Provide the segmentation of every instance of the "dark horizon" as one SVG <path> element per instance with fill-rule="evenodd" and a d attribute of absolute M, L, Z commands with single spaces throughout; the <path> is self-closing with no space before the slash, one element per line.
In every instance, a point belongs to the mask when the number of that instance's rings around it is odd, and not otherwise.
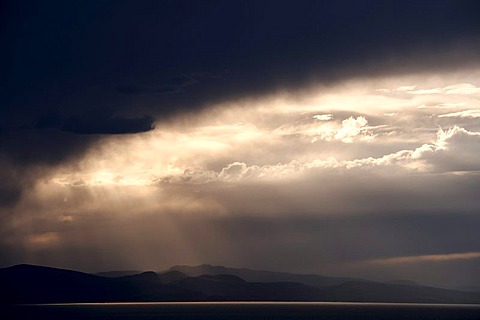
<path fill-rule="evenodd" d="M 271 279 L 283 280 L 288 279 L 292 275 L 294 280 L 287 280 L 295 282 L 298 281 L 306 285 L 313 285 L 315 280 L 311 283 L 310 276 L 326 279 L 327 283 L 337 283 L 339 284 L 350 281 L 361 281 L 384 284 L 397 284 L 411 286 L 421 286 L 480 293 L 480 287 L 473 284 L 468 286 L 438 286 L 422 283 L 421 281 L 403 278 L 378 279 L 353 277 L 347 274 L 341 275 L 334 275 L 315 273 L 292 272 L 272 269 L 259 269 L 236 266 L 214 265 L 206 263 L 195 265 L 172 265 L 166 268 L 160 269 L 155 268 L 136 270 L 114 269 L 92 271 L 88 271 L 72 268 L 67 268 L 51 265 L 38 265 L 26 263 L 0 267 L 0 270 L 4 269 L 25 268 L 44 268 L 77 272 L 97 276 L 111 278 L 119 278 L 129 276 L 135 276 L 146 273 L 167 274 L 173 271 L 183 273 L 190 276 L 195 277 L 207 275 L 234 275 L 248 281 L 275 282 Z"/>
<path fill-rule="evenodd" d="M 197 302 L 269 301 L 286 302 L 290 301 L 387 303 L 458 304 L 469 304 L 480 305 L 480 291 L 454 290 L 422 286 L 416 283 L 400 281 L 384 283 L 352 278 L 339 278 L 314 275 L 287 274 L 268 271 L 258 271 L 247 269 L 236 269 L 214 266 L 199 266 L 195 267 L 177 266 L 165 272 L 147 272 L 127 274 L 117 273 L 94 275 L 70 270 L 31 265 L 19 265 L 12 267 L 0 269 L 0 279 L 7 294 L 0 304 L 0 313 L 5 305 L 29 305 L 93 303 Z"/>

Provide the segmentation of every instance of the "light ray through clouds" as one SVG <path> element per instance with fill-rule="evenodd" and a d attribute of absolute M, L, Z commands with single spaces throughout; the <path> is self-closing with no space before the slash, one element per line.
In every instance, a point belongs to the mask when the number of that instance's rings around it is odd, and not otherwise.
<path fill-rule="evenodd" d="M 135 135 L 111 136 L 101 140 L 83 157 L 54 168 L 50 175 L 40 180 L 14 209 L 17 213 L 3 228 L 5 245 L 14 243 L 21 248 L 17 253 L 41 263 L 60 252 L 76 252 L 75 264 L 92 261 L 92 249 L 79 238 L 90 237 L 110 249 L 103 268 L 121 263 L 127 268 L 168 267 L 173 264 L 214 263 L 275 269 L 268 261 L 282 260 L 287 271 L 301 271 L 360 276 L 366 261 L 370 261 L 367 275 L 418 261 L 478 260 L 479 238 L 459 224 L 451 223 L 449 230 L 440 230 L 433 224 L 421 232 L 411 231 L 421 221 L 437 220 L 438 226 L 459 214 L 458 219 L 479 212 L 480 130 L 477 114 L 480 109 L 479 84 L 474 82 L 475 74 L 464 75 L 412 75 L 395 78 L 358 79 L 328 87 L 312 87 L 301 94 L 280 92 L 260 98 L 230 101 L 195 114 L 184 115 L 168 122 L 157 122 L 155 130 Z M 266 233 L 261 220 L 266 217 L 295 224 L 299 216 L 308 221 L 302 229 L 286 228 L 279 222 L 268 227 L 271 237 L 263 240 L 262 250 L 252 250 L 251 241 Z M 421 278 L 428 284 L 424 269 L 401 270 L 406 277 Z M 303 260 L 304 269 L 298 270 L 287 261 Z M 394 216 L 392 224 L 375 220 L 385 216 Z M 451 241 L 445 244 L 442 235 L 450 233 Z M 410 239 L 402 238 L 402 232 L 413 232 Z M 399 256 L 385 258 L 387 249 Z M 359 226 L 348 226 L 349 216 Z M 467 237 L 457 237 L 460 229 Z M 355 236 L 363 227 L 365 234 Z M 458 281 L 470 281 L 467 275 Z M 338 228 L 333 235 L 327 230 Z M 439 284 L 437 277 L 430 283 Z"/>

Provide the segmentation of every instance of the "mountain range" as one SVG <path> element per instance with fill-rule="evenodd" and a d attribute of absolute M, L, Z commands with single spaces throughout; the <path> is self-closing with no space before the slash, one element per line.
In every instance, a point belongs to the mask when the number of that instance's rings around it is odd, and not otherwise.
<path fill-rule="evenodd" d="M 353 278 L 329 277 L 312 274 L 298 274 L 204 265 L 196 266 L 176 266 L 164 271 L 155 272 L 127 271 L 116 271 L 91 274 L 76 271 L 31 265 L 17 265 L 0 269 L 0 282 L 2 286 L 1 304 L 48 303 L 92 302 L 129 302 L 152 301 L 328 301 L 351 302 L 407 302 L 430 303 L 480 303 L 480 293 L 460 291 L 422 286 L 413 282 L 405 281 L 382 283 Z"/>

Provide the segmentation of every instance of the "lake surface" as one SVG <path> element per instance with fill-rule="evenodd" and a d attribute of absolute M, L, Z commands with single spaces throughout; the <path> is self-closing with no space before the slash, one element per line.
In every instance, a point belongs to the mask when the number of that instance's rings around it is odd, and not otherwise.
<path fill-rule="evenodd" d="M 452 305 L 418 304 L 357 303 L 328 303 L 310 302 L 300 303 L 268 302 L 238 302 L 206 303 L 111 303 L 36 305 L 27 305 L 17 306 L 9 309 L 3 308 L 4 314 L 0 319 L 29 319 L 36 320 L 40 319 L 57 320 L 120 319 L 124 320 L 163 319 L 175 320 L 184 319 L 253 319 L 310 319 L 333 320 L 363 319 L 368 320 L 435 320 L 446 320 L 465 319 L 480 320 L 480 305 Z"/>

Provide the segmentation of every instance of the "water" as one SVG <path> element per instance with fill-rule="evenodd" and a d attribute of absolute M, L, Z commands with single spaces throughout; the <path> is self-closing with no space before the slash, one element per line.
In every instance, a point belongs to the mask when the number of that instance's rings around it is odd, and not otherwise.
<path fill-rule="evenodd" d="M 451 305 L 429 304 L 400 304 L 378 303 L 329 303 L 307 302 L 303 303 L 265 302 L 244 302 L 205 303 L 112 303 L 37 305 L 29 305 L 17 306 L 8 310 L 8 314 L 4 314 L 7 309 L 3 308 L 4 316 L 0 315 L 1 319 L 63 320 L 116 319 L 128 320 L 161 319 L 175 320 L 220 319 L 247 319 L 251 320 L 264 319 L 305 319 L 338 320 L 360 319 L 371 320 L 448 320 L 463 319 L 480 320 L 480 305 Z"/>

